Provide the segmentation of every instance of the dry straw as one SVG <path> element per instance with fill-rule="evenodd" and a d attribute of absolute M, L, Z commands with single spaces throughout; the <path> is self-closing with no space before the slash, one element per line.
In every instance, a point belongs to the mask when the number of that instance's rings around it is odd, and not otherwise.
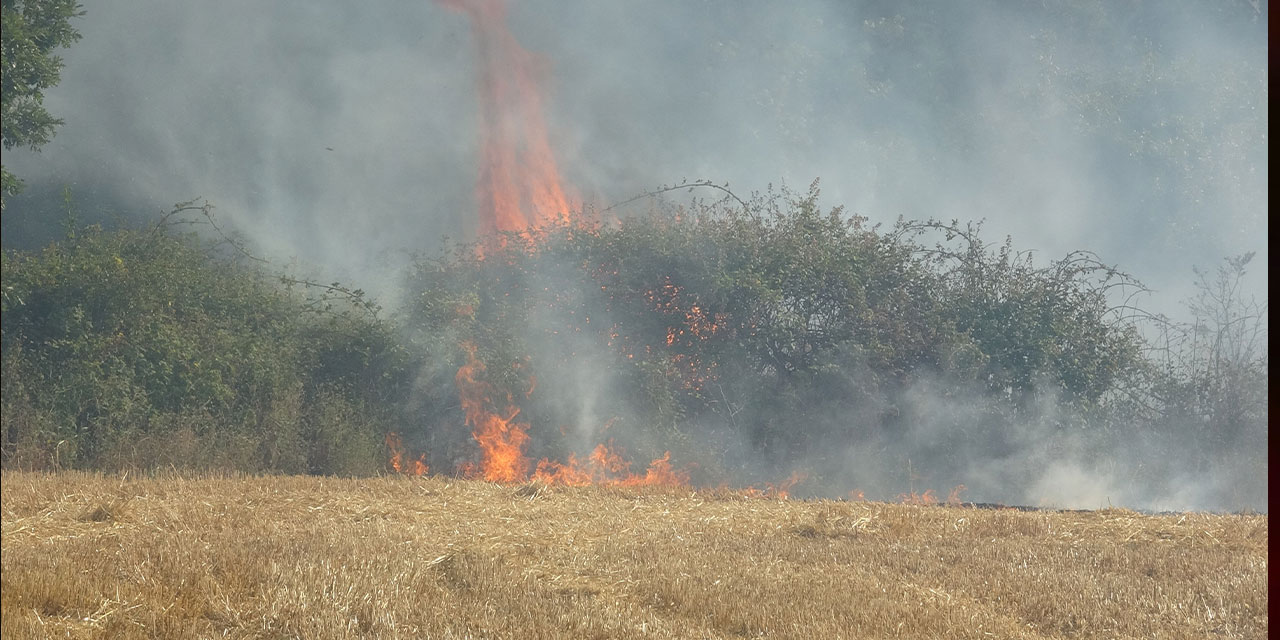
<path fill-rule="evenodd" d="M 1072 513 L 1000 511 L 955 507 L 751 498 L 729 492 L 522 485 L 401 477 L 356 480 L 308 477 L 186 476 L 143 478 L 72 473 L 42 474 L 3 472 L 1 637 L 9 638 L 261 638 L 869 638 L 1262 638 L 1267 636 L 1267 518 L 1259 515 L 1143 515 L 1119 509 Z"/>

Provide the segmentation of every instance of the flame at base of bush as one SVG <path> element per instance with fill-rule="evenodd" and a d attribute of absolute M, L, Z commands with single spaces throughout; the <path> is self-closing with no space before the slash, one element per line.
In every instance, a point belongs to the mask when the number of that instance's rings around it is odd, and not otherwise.
<path fill-rule="evenodd" d="M 401 437 L 396 433 L 388 433 L 384 439 L 390 453 L 390 466 L 398 473 L 416 476 L 423 476 L 429 472 L 429 468 L 425 461 L 426 454 L 421 454 L 419 458 L 411 462 L 407 461 Z"/>
<path fill-rule="evenodd" d="M 529 425 L 515 420 L 521 411 L 509 394 L 500 392 L 482 378 L 486 366 L 477 356 L 477 347 L 471 343 L 463 343 L 467 361 L 458 371 L 455 378 L 467 425 L 481 450 L 481 461 L 464 464 L 458 470 L 463 477 L 503 483 L 517 483 L 531 480 L 568 486 L 605 485 L 630 486 L 689 486 L 691 477 L 687 471 L 672 467 L 669 450 L 652 461 L 643 473 L 632 473 L 630 462 L 612 442 L 598 445 L 583 463 L 572 453 L 564 463 L 543 458 L 533 466 L 523 452 L 530 439 L 527 430 Z M 415 461 L 408 460 L 400 434 L 390 433 L 386 437 L 391 467 L 398 473 L 417 476 L 425 475 L 428 470 L 424 453 Z"/>
<path fill-rule="evenodd" d="M 689 486 L 689 472 L 673 468 L 670 462 L 670 451 L 664 452 L 663 456 L 653 460 L 644 474 L 635 474 L 630 472 L 631 463 L 620 454 L 611 449 L 609 445 L 600 444 L 591 453 L 586 464 L 580 464 L 576 457 L 570 453 L 568 462 L 563 464 L 543 458 L 538 464 L 532 479 L 550 484 L 561 484 L 571 486 L 584 486 L 594 484 L 628 486 Z"/>

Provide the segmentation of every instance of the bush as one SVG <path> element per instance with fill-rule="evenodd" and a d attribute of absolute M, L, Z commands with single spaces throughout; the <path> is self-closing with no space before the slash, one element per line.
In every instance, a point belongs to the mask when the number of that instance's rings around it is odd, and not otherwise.
<path fill-rule="evenodd" d="M 425 388 L 453 392 L 452 373 L 463 360 L 463 345 L 475 345 L 488 384 L 517 400 L 536 447 L 560 453 L 581 447 L 582 438 L 630 437 L 649 454 L 674 446 L 709 466 L 727 442 L 742 442 L 774 462 L 824 455 L 834 442 L 846 446 L 905 429 L 907 392 L 927 382 L 942 395 L 984 395 L 987 408 L 964 429 L 1005 429 L 1015 420 L 1030 420 L 1042 395 L 1084 410 L 1102 402 L 1140 363 L 1140 340 L 1130 324 L 1117 318 L 1108 302 L 1108 289 L 1132 281 L 1085 254 L 1074 254 L 1040 269 L 1006 245 L 994 251 L 977 241 L 977 229 L 937 223 L 901 223 L 887 233 L 839 210 L 821 211 L 813 188 L 806 195 L 770 194 L 736 206 L 698 205 L 626 220 L 613 227 L 578 222 L 556 225 L 419 262 L 409 290 L 419 292 L 402 320 L 437 365 Z M 429 433 L 446 441 L 436 468 L 466 456 L 471 446 L 456 413 L 426 419 Z M 930 248 L 917 240 L 929 231 L 943 233 L 944 241 Z M 686 436 L 692 431 L 705 450 L 691 451 Z M 961 234 L 971 242 L 950 247 Z"/>
<path fill-rule="evenodd" d="M 230 468 L 252 471 L 373 473 L 382 467 L 367 454 L 347 455 L 339 450 L 368 451 L 391 425 L 385 412 L 336 430 L 331 410 L 346 418 L 363 403 L 383 401 L 394 393 L 406 359 L 388 327 L 360 310 L 324 307 L 259 269 L 250 268 L 220 248 L 157 228 L 108 232 L 90 227 L 38 253 L 5 252 L 3 260 L 3 461 L 8 465 L 111 469 L 163 465 Z M 323 447 L 314 446 L 309 438 L 322 433 Z"/>

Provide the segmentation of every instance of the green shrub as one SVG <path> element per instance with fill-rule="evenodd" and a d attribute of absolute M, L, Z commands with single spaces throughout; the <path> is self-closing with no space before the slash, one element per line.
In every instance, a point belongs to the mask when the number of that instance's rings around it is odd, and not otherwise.
<path fill-rule="evenodd" d="M 941 396 L 980 398 L 973 422 L 956 428 L 1005 431 L 1013 421 L 1033 419 L 1038 398 L 1052 395 L 1060 405 L 1087 411 L 1124 382 L 1141 360 L 1140 342 L 1132 326 L 1113 314 L 1107 290 L 1130 279 L 1081 253 L 1039 268 L 1006 245 L 991 252 L 973 230 L 935 222 L 901 223 L 885 232 L 839 210 L 820 211 L 815 188 L 805 195 L 768 195 L 737 207 L 699 206 L 625 220 L 618 226 L 563 224 L 485 244 L 482 259 L 467 247 L 417 265 L 410 290 L 418 292 L 402 321 L 439 366 L 425 388 L 450 390 L 464 344 L 475 344 L 488 383 L 519 401 L 522 419 L 531 423 L 532 441 L 563 450 L 566 428 L 594 415 L 600 425 L 611 419 L 659 452 L 691 428 L 741 442 L 778 460 L 823 454 L 832 442 L 854 443 L 905 428 L 907 393 L 927 382 Z M 463 434 L 447 442 L 446 460 L 464 456 L 471 446 Z M 462 422 L 456 413 L 427 425 L 432 433 Z M 920 242 L 927 232 L 944 236 L 934 247 Z"/>
<path fill-rule="evenodd" d="M 339 419 L 323 413 L 330 408 L 349 416 L 351 406 L 392 399 L 406 360 L 390 329 L 355 305 L 319 305 L 304 293 L 192 236 L 178 236 L 159 228 L 107 232 L 90 227 L 38 253 L 5 252 L 3 261 L 3 458 L 6 465 L 111 468 L 166 466 L 239 469 L 249 471 L 372 473 L 382 468 L 367 452 L 391 427 L 386 411 L 343 430 L 326 429 L 322 454 L 309 440 L 319 425 Z M 349 455 L 337 452 L 345 446 L 365 454 Z"/>

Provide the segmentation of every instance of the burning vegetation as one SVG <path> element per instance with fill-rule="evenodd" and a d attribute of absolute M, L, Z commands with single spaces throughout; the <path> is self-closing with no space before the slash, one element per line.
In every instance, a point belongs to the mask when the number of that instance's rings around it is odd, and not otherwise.
<path fill-rule="evenodd" d="M 477 191 L 480 233 L 495 244 L 489 249 L 492 261 L 501 261 L 508 237 L 499 234 L 507 231 L 532 242 L 531 231 L 555 224 L 581 226 L 572 211 L 549 140 L 542 112 L 541 77 L 546 64 L 521 46 L 505 26 L 505 7 L 502 0 L 441 0 L 442 4 L 466 13 L 472 22 L 480 67 L 478 99 L 481 115 L 481 161 Z M 467 360 L 457 371 L 455 381 L 466 423 L 481 451 L 481 460 L 460 465 L 462 475 L 511 484 L 531 478 L 552 484 L 687 485 L 689 473 L 672 469 L 669 451 L 654 460 L 643 473 L 631 473 L 631 465 L 612 444 L 598 444 L 582 464 L 572 452 L 565 462 L 543 458 L 532 466 L 524 451 L 529 443 L 528 424 L 517 419 L 521 412 L 510 390 L 501 389 L 484 379 L 486 364 L 477 357 L 477 344 L 468 340 L 461 344 Z M 679 289 L 667 282 L 660 292 L 649 291 L 649 298 L 657 310 L 669 314 L 682 313 L 690 320 L 685 325 L 696 335 L 714 330 L 696 304 L 683 313 L 677 304 Z M 395 471 L 422 476 L 429 469 L 421 459 L 411 467 L 403 465 L 399 434 L 389 434 L 387 441 Z M 704 384 L 697 361 L 678 355 L 672 362 L 682 363 L 691 386 Z M 667 344 L 671 345 L 685 333 L 684 325 L 668 329 Z M 471 315 L 469 306 L 457 305 L 463 315 Z M 534 379 L 530 377 L 526 397 L 533 393 Z M 478 249 L 475 256 L 482 258 L 485 252 Z"/>
<path fill-rule="evenodd" d="M 1042 271 L 1008 247 L 990 254 L 971 227 L 933 222 L 900 224 L 887 234 L 865 226 L 862 218 L 818 211 L 816 187 L 803 197 L 771 194 L 748 202 L 735 198 L 603 225 L 585 210 L 570 206 L 542 115 L 547 67 L 506 29 L 501 0 L 450 0 L 444 3 L 470 17 L 478 49 L 481 150 L 477 196 L 481 242 L 448 258 L 419 265 L 414 288 L 423 292 L 421 305 L 410 311 L 411 325 L 437 336 L 446 334 L 463 360 L 452 379 L 478 458 L 456 439 L 431 438 L 462 475 L 509 483 L 534 479 L 555 484 L 754 484 L 728 469 L 746 465 L 787 481 L 763 490 L 783 497 L 807 476 L 824 485 L 852 481 L 832 447 L 885 447 L 881 433 L 905 430 L 918 380 L 942 378 L 952 394 L 978 398 L 974 421 L 939 435 L 938 447 L 1006 446 L 999 435 L 971 438 L 980 423 L 1037 421 L 1036 400 L 1050 389 L 1085 407 L 1098 403 L 1140 356 L 1133 328 L 1114 313 L 1106 291 L 1135 283 L 1086 254 L 1074 254 Z M 634 473 L 613 438 L 626 437 L 655 456 L 647 471 Z M 963 244 L 926 248 L 912 239 L 930 230 Z M 448 431 L 449 411 L 426 418 L 432 434 Z M 958 502 L 959 469 L 937 469 L 955 489 L 947 502 Z M 902 496 L 903 501 L 927 504 L 939 501 L 931 490 Z M 680 443 L 684 468 L 672 467 L 671 443 Z M 746 442 L 745 450 L 730 456 L 725 441 Z M 530 449 L 551 452 L 533 464 Z M 398 446 L 392 450 L 394 468 L 400 469 Z"/>
<path fill-rule="evenodd" d="M 919 479 L 940 488 L 954 487 L 944 502 L 956 504 L 976 461 L 1014 459 L 1031 466 L 1085 459 L 1120 448 L 1149 422 L 1169 418 L 1147 377 L 1150 368 L 1128 298 L 1142 286 L 1085 251 L 1042 266 L 1007 243 L 992 250 L 974 224 L 902 221 L 887 231 L 838 210 L 820 211 L 815 184 L 806 194 L 770 193 L 743 201 L 731 193 L 717 202 L 654 209 L 608 224 L 567 197 L 542 115 L 548 67 L 507 32 L 500 0 L 449 0 L 471 19 L 478 51 L 481 154 L 477 192 L 479 243 L 418 264 L 410 288 L 422 293 L 406 318 L 419 340 L 461 361 L 449 385 L 447 367 L 427 367 L 429 385 L 457 390 L 462 415 L 435 405 L 422 419 L 433 468 L 495 481 L 564 484 L 748 486 L 747 492 L 783 496 L 808 483 L 809 494 L 893 496 L 907 503 L 938 504 L 934 489 L 898 493 Z M 1025 484 L 1034 470 L 1013 466 L 977 487 L 981 495 L 1004 483 Z M 629 448 L 653 462 L 636 472 L 622 453 Z M 1220 434 L 1213 448 L 1230 451 L 1242 441 Z M 911 470 L 911 456 L 932 460 L 920 477 Z M 459 422 L 469 427 L 470 439 L 450 437 Z"/>
<path fill-rule="evenodd" d="M 481 136 L 479 178 L 476 191 L 481 234 L 490 234 L 497 231 L 523 231 L 533 226 L 564 220 L 572 209 L 548 136 L 542 105 L 547 62 L 522 47 L 505 25 L 506 10 L 504 0 L 439 0 L 440 4 L 465 13 L 472 23 L 479 75 L 478 96 Z"/>
<path fill-rule="evenodd" d="M 38 255 L 5 252 L 3 440 L 5 466 L 108 469 L 166 466 L 328 474 L 454 475 L 497 482 L 567 485 L 739 487 L 745 494 L 958 503 L 961 489 L 981 501 L 1102 503 L 1260 509 L 1266 501 L 1267 306 L 1237 296 L 1249 256 L 1229 260 L 1215 275 L 1202 274 L 1189 325 L 1144 315 L 1132 305 L 1141 285 L 1085 250 L 1043 264 L 1005 244 L 985 243 L 977 225 L 933 220 L 871 225 L 865 217 L 819 208 L 816 183 L 805 193 L 771 190 L 743 199 L 707 182 L 658 189 L 645 212 L 594 211 L 563 181 L 544 116 L 549 66 L 507 32 L 501 0 L 439 0 L 468 19 L 475 34 L 479 131 L 474 241 L 416 260 L 406 277 L 406 296 L 390 318 L 360 291 L 267 274 L 238 260 L 245 249 L 221 253 L 170 231 L 186 214 L 213 222 L 209 206 L 181 205 L 154 229 L 112 234 L 86 231 Z M 695 185 L 716 187 L 725 199 L 672 204 L 657 195 Z M 1078 485 L 1095 486 L 1087 496 L 1062 491 Z"/>

